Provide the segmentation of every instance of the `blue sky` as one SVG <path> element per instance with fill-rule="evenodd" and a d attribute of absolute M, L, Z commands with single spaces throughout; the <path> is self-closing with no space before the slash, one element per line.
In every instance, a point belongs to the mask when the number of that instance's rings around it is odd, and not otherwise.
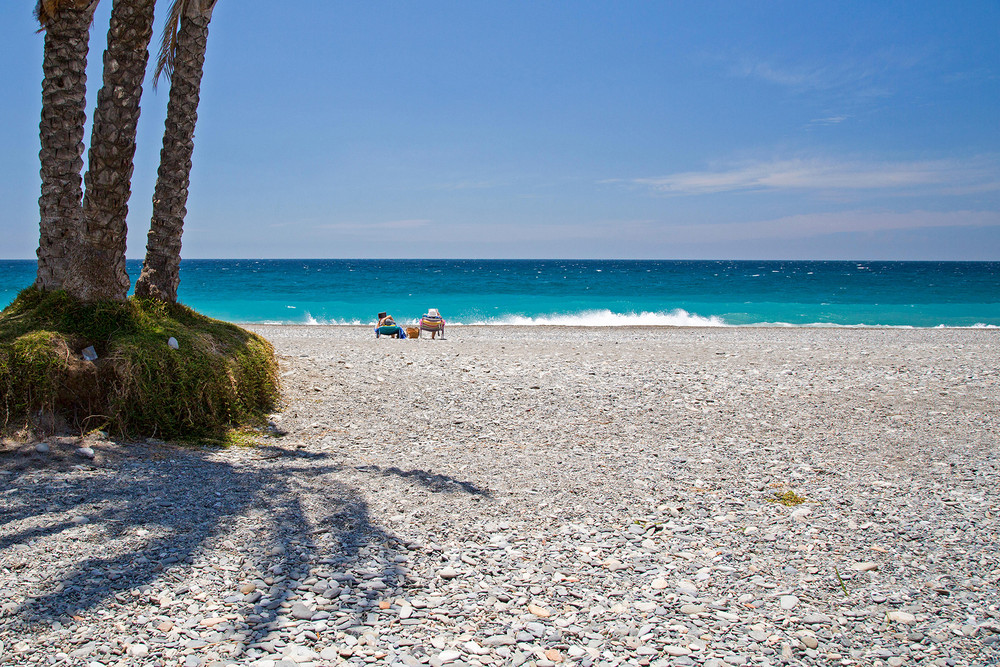
<path fill-rule="evenodd" d="M 1000 259 L 1000 2 L 569 2 L 368 2 L 219 0 L 211 26 L 182 256 L 187 257 L 395 257 Z M 0 8 L 0 35 L 6 54 L 0 65 L 0 258 L 33 258 L 38 239 L 38 128 L 43 40 L 32 21 L 31 2 L 4 2 Z M 146 86 L 130 208 L 128 257 L 143 257 L 168 89 Z M 96 99 L 111 0 L 102 0 L 92 33 L 88 95 Z M 159 0 L 157 33 L 169 2 Z"/>

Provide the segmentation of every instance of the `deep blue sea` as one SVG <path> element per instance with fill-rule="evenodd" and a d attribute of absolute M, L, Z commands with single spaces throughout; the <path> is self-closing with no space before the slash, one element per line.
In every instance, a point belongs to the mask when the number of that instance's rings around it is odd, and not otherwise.
<path fill-rule="evenodd" d="M 389 312 L 401 323 L 416 319 L 429 308 L 438 308 L 449 324 L 661 325 L 744 326 L 748 325 L 958 327 L 1000 326 L 1000 262 L 717 261 L 574 260 L 183 260 L 179 301 L 207 315 L 239 323 L 264 322 L 298 324 L 365 324 L 373 322 L 379 310 Z M 34 261 L 0 261 L 0 306 L 7 306 L 19 290 L 34 282 Z M 141 262 L 128 262 L 134 283 Z"/>

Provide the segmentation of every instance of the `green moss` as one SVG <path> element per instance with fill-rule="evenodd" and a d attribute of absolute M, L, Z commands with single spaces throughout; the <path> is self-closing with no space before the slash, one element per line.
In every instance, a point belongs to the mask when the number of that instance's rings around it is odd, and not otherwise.
<path fill-rule="evenodd" d="M 793 490 L 789 490 L 783 493 L 775 492 L 773 498 L 767 499 L 771 502 L 779 503 L 788 506 L 795 506 L 807 502 L 806 498 L 797 494 Z"/>
<path fill-rule="evenodd" d="M 261 423 L 278 398 L 277 367 L 272 346 L 263 338 L 232 324 L 207 318 L 184 306 L 134 298 L 122 303 L 80 304 L 62 292 L 44 293 L 30 287 L 0 314 L 0 423 L 5 429 L 25 425 L 41 414 L 55 414 L 81 429 L 105 428 L 122 435 L 174 438 L 222 437 L 230 428 Z M 81 350 L 92 345 L 99 356 L 96 362 L 83 361 Z M 177 351 L 166 344 L 171 336 L 179 342 Z"/>

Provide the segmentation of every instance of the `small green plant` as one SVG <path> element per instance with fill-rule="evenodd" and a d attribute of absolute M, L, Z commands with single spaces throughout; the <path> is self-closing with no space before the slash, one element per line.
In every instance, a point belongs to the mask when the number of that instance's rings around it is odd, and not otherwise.
<path fill-rule="evenodd" d="M 839 584 L 846 598 L 849 596 L 845 583 L 839 573 L 838 569 L 834 565 L 834 571 Z"/>
<path fill-rule="evenodd" d="M 779 503 L 786 506 L 796 506 L 807 502 L 806 498 L 797 494 L 792 490 L 788 490 L 783 493 L 775 491 L 773 498 L 768 499 L 769 502 Z"/>

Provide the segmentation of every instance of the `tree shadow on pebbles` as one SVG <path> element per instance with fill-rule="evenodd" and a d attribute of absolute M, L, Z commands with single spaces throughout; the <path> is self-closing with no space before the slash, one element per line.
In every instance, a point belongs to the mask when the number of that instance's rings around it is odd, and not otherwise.
<path fill-rule="evenodd" d="M 324 457 L 269 447 L 231 457 L 226 453 L 179 450 L 159 459 L 127 457 L 110 465 L 59 470 L 25 469 L 0 473 L 0 571 L 9 573 L 0 579 L 0 632 L 50 626 L 145 616 L 165 636 L 170 625 L 156 619 L 175 619 L 184 628 L 213 634 L 205 640 L 261 643 L 285 623 L 322 623 L 326 629 L 359 630 L 368 614 L 379 611 L 379 600 L 396 595 L 406 581 L 400 540 L 372 523 L 366 504 L 355 489 L 335 479 L 342 466 L 324 463 Z M 447 490 L 474 492 L 456 481 Z"/>

